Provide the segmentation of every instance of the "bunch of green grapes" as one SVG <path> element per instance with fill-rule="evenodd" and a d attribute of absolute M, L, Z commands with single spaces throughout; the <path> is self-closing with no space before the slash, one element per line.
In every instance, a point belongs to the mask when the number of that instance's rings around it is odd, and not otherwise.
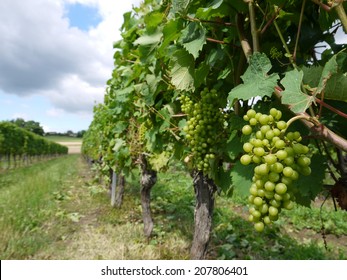
<path fill-rule="evenodd" d="M 187 115 L 187 122 L 183 129 L 187 143 L 191 151 L 191 158 L 194 168 L 196 168 L 200 171 L 207 173 L 210 171 L 212 162 L 215 158 L 215 148 L 218 141 L 218 134 L 222 131 L 224 123 L 224 117 L 222 112 L 219 108 L 218 103 L 219 101 L 217 91 L 213 89 L 210 91 L 206 88 L 200 92 L 200 97 L 198 101 L 194 102 L 186 95 L 182 95 L 180 98 L 182 111 Z"/>
<path fill-rule="evenodd" d="M 300 174 L 308 176 L 311 172 L 310 163 L 309 148 L 301 143 L 302 138 L 299 132 L 286 132 L 289 122 L 281 121 L 282 113 L 278 109 L 272 108 L 269 115 L 258 113 L 252 109 L 248 110 L 243 119 L 249 123 L 243 127 L 241 132 L 245 135 L 250 135 L 249 141 L 243 144 L 243 150 L 247 153 L 243 155 L 240 160 L 243 165 L 256 164 L 252 180 L 252 184 L 249 190 L 250 194 L 248 201 L 250 205 L 249 212 L 249 221 L 254 222 L 255 229 L 260 232 L 263 231 L 265 224 L 270 224 L 278 219 L 278 215 L 283 208 L 289 210 L 294 207 L 295 195 L 296 190 L 293 184 L 298 179 Z"/>

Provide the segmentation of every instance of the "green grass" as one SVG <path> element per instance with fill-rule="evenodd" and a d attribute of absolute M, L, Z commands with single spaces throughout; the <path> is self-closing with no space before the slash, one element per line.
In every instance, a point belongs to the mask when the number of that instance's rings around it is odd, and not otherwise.
<path fill-rule="evenodd" d="M 28 258 L 42 248 L 49 245 L 56 237 L 58 232 L 62 233 L 65 229 L 60 223 L 59 214 L 61 210 L 59 203 L 62 198 L 58 196 L 73 182 L 68 181 L 77 176 L 79 165 L 77 164 L 78 156 L 66 156 L 42 163 L 38 163 L 32 166 L 16 169 L 0 176 L 0 259 L 17 259 Z"/>
<path fill-rule="evenodd" d="M 67 156 L 29 167 L 21 168 L 0 176 L 0 259 L 189 259 L 189 252 L 193 234 L 195 197 L 191 184 L 193 180 L 185 171 L 172 168 L 166 173 L 159 173 L 157 183 L 152 190 L 152 208 L 154 223 L 154 233 L 151 239 L 144 238 L 141 211 L 139 178 L 137 172 L 132 180 L 127 181 L 123 204 L 120 209 L 111 208 L 107 191 L 97 180 L 92 180 L 86 166 L 78 156 Z M 214 226 L 207 258 L 215 259 L 346 259 L 347 253 L 346 212 L 334 212 L 328 207 L 323 215 L 327 234 L 328 250 L 325 250 L 320 231 L 321 226 L 319 204 L 312 209 L 299 207 L 291 211 L 283 211 L 280 220 L 261 234 L 255 232 L 252 225 L 246 221 L 247 211 L 245 200 L 237 195 L 231 198 L 217 196 L 214 214 Z"/>
<path fill-rule="evenodd" d="M 54 142 L 82 142 L 82 138 L 73 137 L 65 136 L 45 136 L 46 139 Z"/>

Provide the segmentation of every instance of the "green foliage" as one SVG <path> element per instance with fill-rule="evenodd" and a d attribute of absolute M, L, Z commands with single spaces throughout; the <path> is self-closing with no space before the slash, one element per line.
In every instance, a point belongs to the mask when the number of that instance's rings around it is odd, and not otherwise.
<path fill-rule="evenodd" d="M 0 122 L 0 155 L 17 156 L 17 155 L 21 156 L 24 155 L 28 156 L 45 155 L 63 154 L 67 154 L 68 148 L 57 143 L 48 140 L 43 137 L 33 133 L 25 129 L 21 128 L 14 124 L 10 122 Z"/>
<path fill-rule="evenodd" d="M 322 113 L 320 120 L 330 128 L 343 135 L 345 118 L 331 114 L 317 106 L 317 99 L 334 100 L 334 108 L 344 108 L 346 101 L 346 54 L 345 45 L 336 45 L 332 28 L 337 17 L 326 12 L 312 1 L 307 0 L 301 17 L 302 1 L 259 0 L 254 7 L 254 15 L 249 13 L 250 4 L 240 0 L 234 1 L 149 0 L 125 14 L 122 29 L 122 40 L 115 44 L 114 69 L 108 82 L 104 102 L 94 108 L 94 119 L 84 137 L 82 152 L 95 160 L 102 159 L 102 168 L 106 173 L 111 169 L 128 174 L 136 167 L 139 154 L 144 153 L 149 157 L 152 169 L 165 171 L 171 160 L 185 160 L 187 170 L 200 169 L 208 177 L 213 179 L 226 194 L 232 188 L 241 193 L 248 192 L 252 172 L 238 163 L 242 150 L 241 141 L 242 115 L 251 107 L 263 107 L 280 106 L 287 116 L 304 113 L 314 116 Z M 185 96 L 194 104 L 200 104 L 202 99 L 201 92 L 205 87 L 216 93 L 212 108 L 223 116 L 218 123 L 210 124 L 214 137 L 213 145 L 201 142 L 213 152 L 204 153 L 209 158 L 200 158 L 200 168 L 189 160 L 193 146 L 185 138 L 188 134 L 184 131 L 191 118 L 180 102 L 181 96 Z M 302 183 L 303 187 L 298 188 L 298 202 L 307 205 L 322 188 L 322 176 L 327 166 L 322 163 L 332 158 L 326 151 L 314 157 L 315 161 L 312 166 L 313 174 L 319 172 L 320 176 L 310 176 L 315 184 Z M 323 151 L 321 142 L 309 141 L 317 135 L 308 135 L 305 129 L 304 141 L 315 151 Z M 324 41 L 331 46 L 319 58 L 316 54 L 316 45 Z M 259 42 L 261 52 L 252 52 L 252 45 L 242 38 L 251 36 L 253 42 Z M 205 131 L 197 133 L 202 140 L 209 133 Z M 282 97 L 277 101 L 272 93 L 276 90 Z M 255 24 L 256 33 L 251 30 L 251 22 Z M 208 115 L 208 110 L 202 110 L 200 115 Z M 231 170 L 222 168 L 226 165 L 232 166 Z"/>
<path fill-rule="evenodd" d="M 194 60 L 193 56 L 186 51 L 182 49 L 176 51 L 173 55 L 170 61 L 171 71 L 171 81 L 174 86 L 179 90 L 186 91 L 194 91 L 194 75 L 195 77 L 194 68 Z"/>
<path fill-rule="evenodd" d="M 228 98 L 231 102 L 235 99 L 239 99 L 246 100 L 250 99 L 256 96 L 262 97 L 267 96 L 271 96 L 273 92 L 279 78 L 278 74 L 273 73 L 268 75 L 268 73 L 271 69 L 271 63 L 265 54 L 258 53 L 254 53 L 250 58 L 249 65 L 245 73 L 241 77 L 244 83 L 233 88 L 229 94 Z"/>
<path fill-rule="evenodd" d="M 295 69 L 294 70 L 287 72 L 285 76 L 281 81 L 281 82 L 285 89 L 282 94 L 283 95 L 282 100 L 283 104 L 287 104 L 291 110 L 295 113 L 300 113 L 305 112 L 307 108 L 311 105 L 314 100 L 314 98 L 302 92 L 301 87 L 303 79 L 303 72 Z"/>
<path fill-rule="evenodd" d="M 18 118 L 14 120 L 11 120 L 11 122 L 22 128 L 23 128 L 38 135 L 42 136 L 44 135 L 44 131 L 42 127 L 39 122 L 31 121 L 33 120 L 27 121 L 25 121 L 25 120 L 21 118 Z"/>

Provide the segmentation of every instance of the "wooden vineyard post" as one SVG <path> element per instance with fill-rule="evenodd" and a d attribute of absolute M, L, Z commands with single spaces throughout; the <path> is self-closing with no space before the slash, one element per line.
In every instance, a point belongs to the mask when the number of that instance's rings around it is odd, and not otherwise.
<path fill-rule="evenodd" d="M 117 175 L 115 171 L 112 171 L 112 175 L 111 190 L 111 206 L 114 207 L 115 207 L 116 203 L 116 193 L 117 179 Z"/>

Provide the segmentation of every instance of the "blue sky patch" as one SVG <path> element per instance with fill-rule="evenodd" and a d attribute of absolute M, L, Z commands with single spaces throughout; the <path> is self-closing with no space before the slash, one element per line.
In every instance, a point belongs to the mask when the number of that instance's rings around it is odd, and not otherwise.
<path fill-rule="evenodd" d="M 77 4 L 68 5 L 66 6 L 67 12 L 67 17 L 69 20 L 71 28 L 72 27 L 76 27 L 84 31 L 88 31 L 91 27 L 96 27 L 102 20 L 101 16 L 98 13 L 98 9 L 94 7 L 87 6 L 76 3 Z"/>

